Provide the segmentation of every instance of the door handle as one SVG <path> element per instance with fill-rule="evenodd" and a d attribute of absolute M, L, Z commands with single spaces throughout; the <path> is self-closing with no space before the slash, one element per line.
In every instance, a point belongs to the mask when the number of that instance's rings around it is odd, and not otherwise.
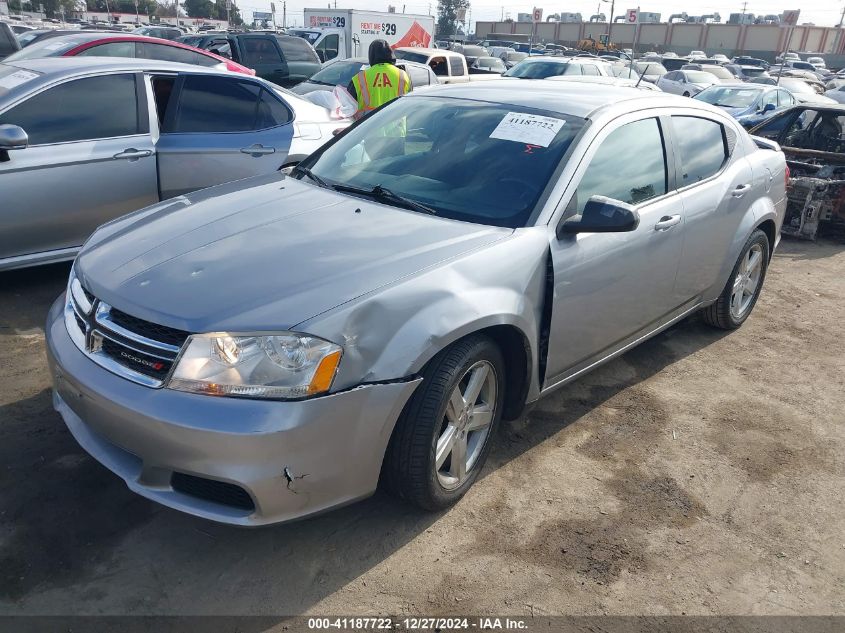
<path fill-rule="evenodd" d="M 736 198 L 740 198 L 744 196 L 746 192 L 748 192 L 751 188 L 751 184 L 741 184 L 734 189 L 732 193 L 732 197 Z"/>
<path fill-rule="evenodd" d="M 271 154 L 275 153 L 275 148 L 271 147 L 266 147 L 261 144 L 255 144 L 251 146 L 243 148 L 239 151 L 242 153 L 249 154 L 254 157 Z"/>
<path fill-rule="evenodd" d="M 665 231 L 677 225 L 681 222 L 681 215 L 672 215 L 670 216 L 663 216 L 655 225 L 655 230 L 660 231 Z"/>
<path fill-rule="evenodd" d="M 113 155 L 113 159 L 127 159 L 132 160 L 150 156 L 153 153 L 152 150 L 140 150 L 133 148 L 129 148 L 118 153 Z"/>

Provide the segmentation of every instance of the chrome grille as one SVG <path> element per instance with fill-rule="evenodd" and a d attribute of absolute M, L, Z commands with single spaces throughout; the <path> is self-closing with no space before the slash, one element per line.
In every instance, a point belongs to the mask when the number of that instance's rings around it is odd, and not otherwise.
<path fill-rule="evenodd" d="M 161 387 L 167 379 L 183 345 L 190 333 L 146 321 L 130 315 L 114 308 L 84 289 L 76 278 L 71 277 L 65 310 L 65 322 L 72 340 L 90 359 L 112 372 L 130 380 L 152 387 Z"/>

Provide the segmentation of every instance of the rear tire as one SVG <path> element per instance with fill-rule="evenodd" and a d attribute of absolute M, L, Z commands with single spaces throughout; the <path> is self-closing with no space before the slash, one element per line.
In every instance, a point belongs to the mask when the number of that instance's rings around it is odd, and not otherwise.
<path fill-rule="evenodd" d="M 485 462 L 501 416 L 504 396 L 504 362 L 501 352 L 492 340 L 482 335 L 472 335 L 454 344 L 436 356 L 423 371 L 423 381 L 406 406 L 394 430 L 386 453 L 383 470 L 383 482 L 390 492 L 421 508 L 432 511 L 446 508 L 457 502 L 475 482 Z"/>
<path fill-rule="evenodd" d="M 704 319 L 709 325 L 722 329 L 730 330 L 740 327 L 751 313 L 761 292 L 768 265 L 770 248 L 768 238 L 764 232 L 758 229 L 749 237 L 740 254 L 723 291 L 717 301 L 701 311 Z"/>
<path fill-rule="evenodd" d="M 691 96 L 689 92 L 684 92 L 682 96 L 686 97 L 690 97 Z"/>

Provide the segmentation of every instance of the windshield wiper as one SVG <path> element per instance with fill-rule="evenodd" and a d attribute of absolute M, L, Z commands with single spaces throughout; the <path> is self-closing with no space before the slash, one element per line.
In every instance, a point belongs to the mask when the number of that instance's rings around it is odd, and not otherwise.
<path fill-rule="evenodd" d="M 333 188 L 327 182 L 312 172 L 309 168 L 301 166 L 301 163 L 297 164 L 291 172 L 291 176 L 296 173 L 300 173 L 307 176 L 319 186 L 325 188 Z"/>
<path fill-rule="evenodd" d="M 333 185 L 333 189 L 337 191 L 373 197 L 378 200 L 392 203 L 395 205 L 402 206 L 408 209 L 432 215 L 437 215 L 437 210 L 423 204 L 402 196 L 378 184 L 370 190 L 347 185 Z"/>

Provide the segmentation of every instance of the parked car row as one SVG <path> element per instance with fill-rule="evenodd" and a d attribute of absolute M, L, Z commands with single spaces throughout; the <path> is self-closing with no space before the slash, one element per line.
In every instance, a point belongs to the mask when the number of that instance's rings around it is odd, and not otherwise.
<path fill-rule="evenodd" d="M 29 59 L 0 63 L 0 180 L 3 184 L 3 230 L 0 234 L 0 269 L 71 259 L 94 228 L 110 219 L 160 200 L 229 181 L 274 172 L 297 163 L 349 124 L 349 120 L 333 120 L 327 110 L 257 77 L 172 62 L 79 56 L 67 58 Z"/>

